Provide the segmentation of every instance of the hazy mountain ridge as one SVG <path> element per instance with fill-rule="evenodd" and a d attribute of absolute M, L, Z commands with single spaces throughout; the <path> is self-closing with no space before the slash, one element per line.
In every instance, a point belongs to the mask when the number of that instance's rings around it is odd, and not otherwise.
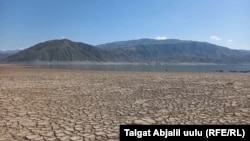
<path fill-rule="evenodd" d="M 21 50 L 3 50 L 5 51 L 1 50 L 0 51 L 0 60 L 5 58 L 16 53 L 20 51 Z"/>
<path fill-rule="evenodd" d="M 37 44 L 31 47 L 21 51 L 4 59 L 4 62 L 17 62 L 46 61 L 50 62 L 57 61 L 83 61 L 106 62 L 128 62 L 135 63 L 139 62 L 146 63 L 211 63 L 222 63 L 226 64 L 243 63 L 250 63 L 250 51 L 234 50 L 227 48 L 204 42 L 190 41 L 184 41 L 176 39 L 158 40 L 150 39 L 146 39 L 123 41 L 110 43 L 94 46 L 79 42 L 73 42 L 67 39 L 60 40 L 52 40 Z"/>
<path fill-rule="evenodd" d="M 161 40 L 157 40 L 153 39 L 141 38 L 143 39 L 132 40 L 124 41 L 120 41 L 108 43 L 97 45 L 97 47 L 106 48 L 112 48 L 125 47 L 139 45 L 144 45 L 161 44 L 170 44 L 174 43 L 187 42 L 191 42 L 189 41 L 182 41 L 178 39 L 173 39 Z"/>
<path fill-rule="evenodd" d="M 0 51 L 0 60 L 1 60 L 7 57 L 8 55 L 9 57 L 9 54 L 1 53 Z"/>

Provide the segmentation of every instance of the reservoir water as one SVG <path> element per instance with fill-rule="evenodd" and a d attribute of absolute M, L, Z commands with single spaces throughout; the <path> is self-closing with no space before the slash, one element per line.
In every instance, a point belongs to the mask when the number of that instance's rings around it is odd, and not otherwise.
<path fill-rule="evenodd" d="M 157 65 L 137 64 L 126 64 L 120 65 L 114 64 L 116 65 L 104 64 L 87 64 L 75 65 L 77 64 L 69 65 L 56 65 L 52 64 L 54 65 L 34 65 L 37 67 L 53 68 L 70 69 L 74 69 L 93 70 L 102 70 L 121 71 L 141 71 L 160 72 L 166 71 L 171 72 L 241 72 L 250 73 L 250 64 L 248 65 L 227 65 L 201 64 L 203 65 L 197 64 L 177 64 L 179 65 L 171 64 Z"/>

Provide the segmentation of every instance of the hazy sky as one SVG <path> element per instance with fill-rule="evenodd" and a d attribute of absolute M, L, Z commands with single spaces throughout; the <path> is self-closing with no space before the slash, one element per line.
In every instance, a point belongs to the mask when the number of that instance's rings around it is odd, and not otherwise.
<path fill-rule="evenodd" d="M 74 41 L 79 41 L 94 45 L 109 42 L 144 38 L 173 39 L 171 38 L 186 40 L 204 41 L 236 49 L 246 49 L 250 50 L 250 0 L 0 0 L 0 50 L 27 48 L 37 43 L 53 39 L 67 38 Z"/>

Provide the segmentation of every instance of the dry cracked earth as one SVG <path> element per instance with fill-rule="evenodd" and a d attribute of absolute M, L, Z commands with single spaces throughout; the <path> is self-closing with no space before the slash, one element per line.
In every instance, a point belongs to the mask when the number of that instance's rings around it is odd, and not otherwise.
<path fill-rule="evenodd" d="M 0 68 L 0 141 L 15 140 L 21 141 L 25 140 L 40 141 L 65 141 L 69 140 L 74 141 L 106 141 L 119 141 L 119 125 L 122 124 L 250 124 L 250 74 L 214 73 L 182 73 L 160 72 L 124 72 L 69 70 L 28 68 L 26 67 L 1 65 Z"/>

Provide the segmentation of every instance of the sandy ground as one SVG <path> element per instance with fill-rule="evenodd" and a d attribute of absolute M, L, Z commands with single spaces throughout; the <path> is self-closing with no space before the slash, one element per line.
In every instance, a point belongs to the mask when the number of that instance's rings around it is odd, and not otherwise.
<path fill-rule="evenodd" d="M 11 140 L 38 140 L 54 141 L 65 140 L 84 140 L 89 141 L 98 140 L 102 141 L 109 140 L 119 140 L 119 125 L 122 124 L 225 124 L 250 124 L 250 74 L 216 73 L 196 73 L 144 72 L 123 72 L 101 71 L 65 70 L 28 68 L 13 66 L 0 65 L 0 141 Z"/>

